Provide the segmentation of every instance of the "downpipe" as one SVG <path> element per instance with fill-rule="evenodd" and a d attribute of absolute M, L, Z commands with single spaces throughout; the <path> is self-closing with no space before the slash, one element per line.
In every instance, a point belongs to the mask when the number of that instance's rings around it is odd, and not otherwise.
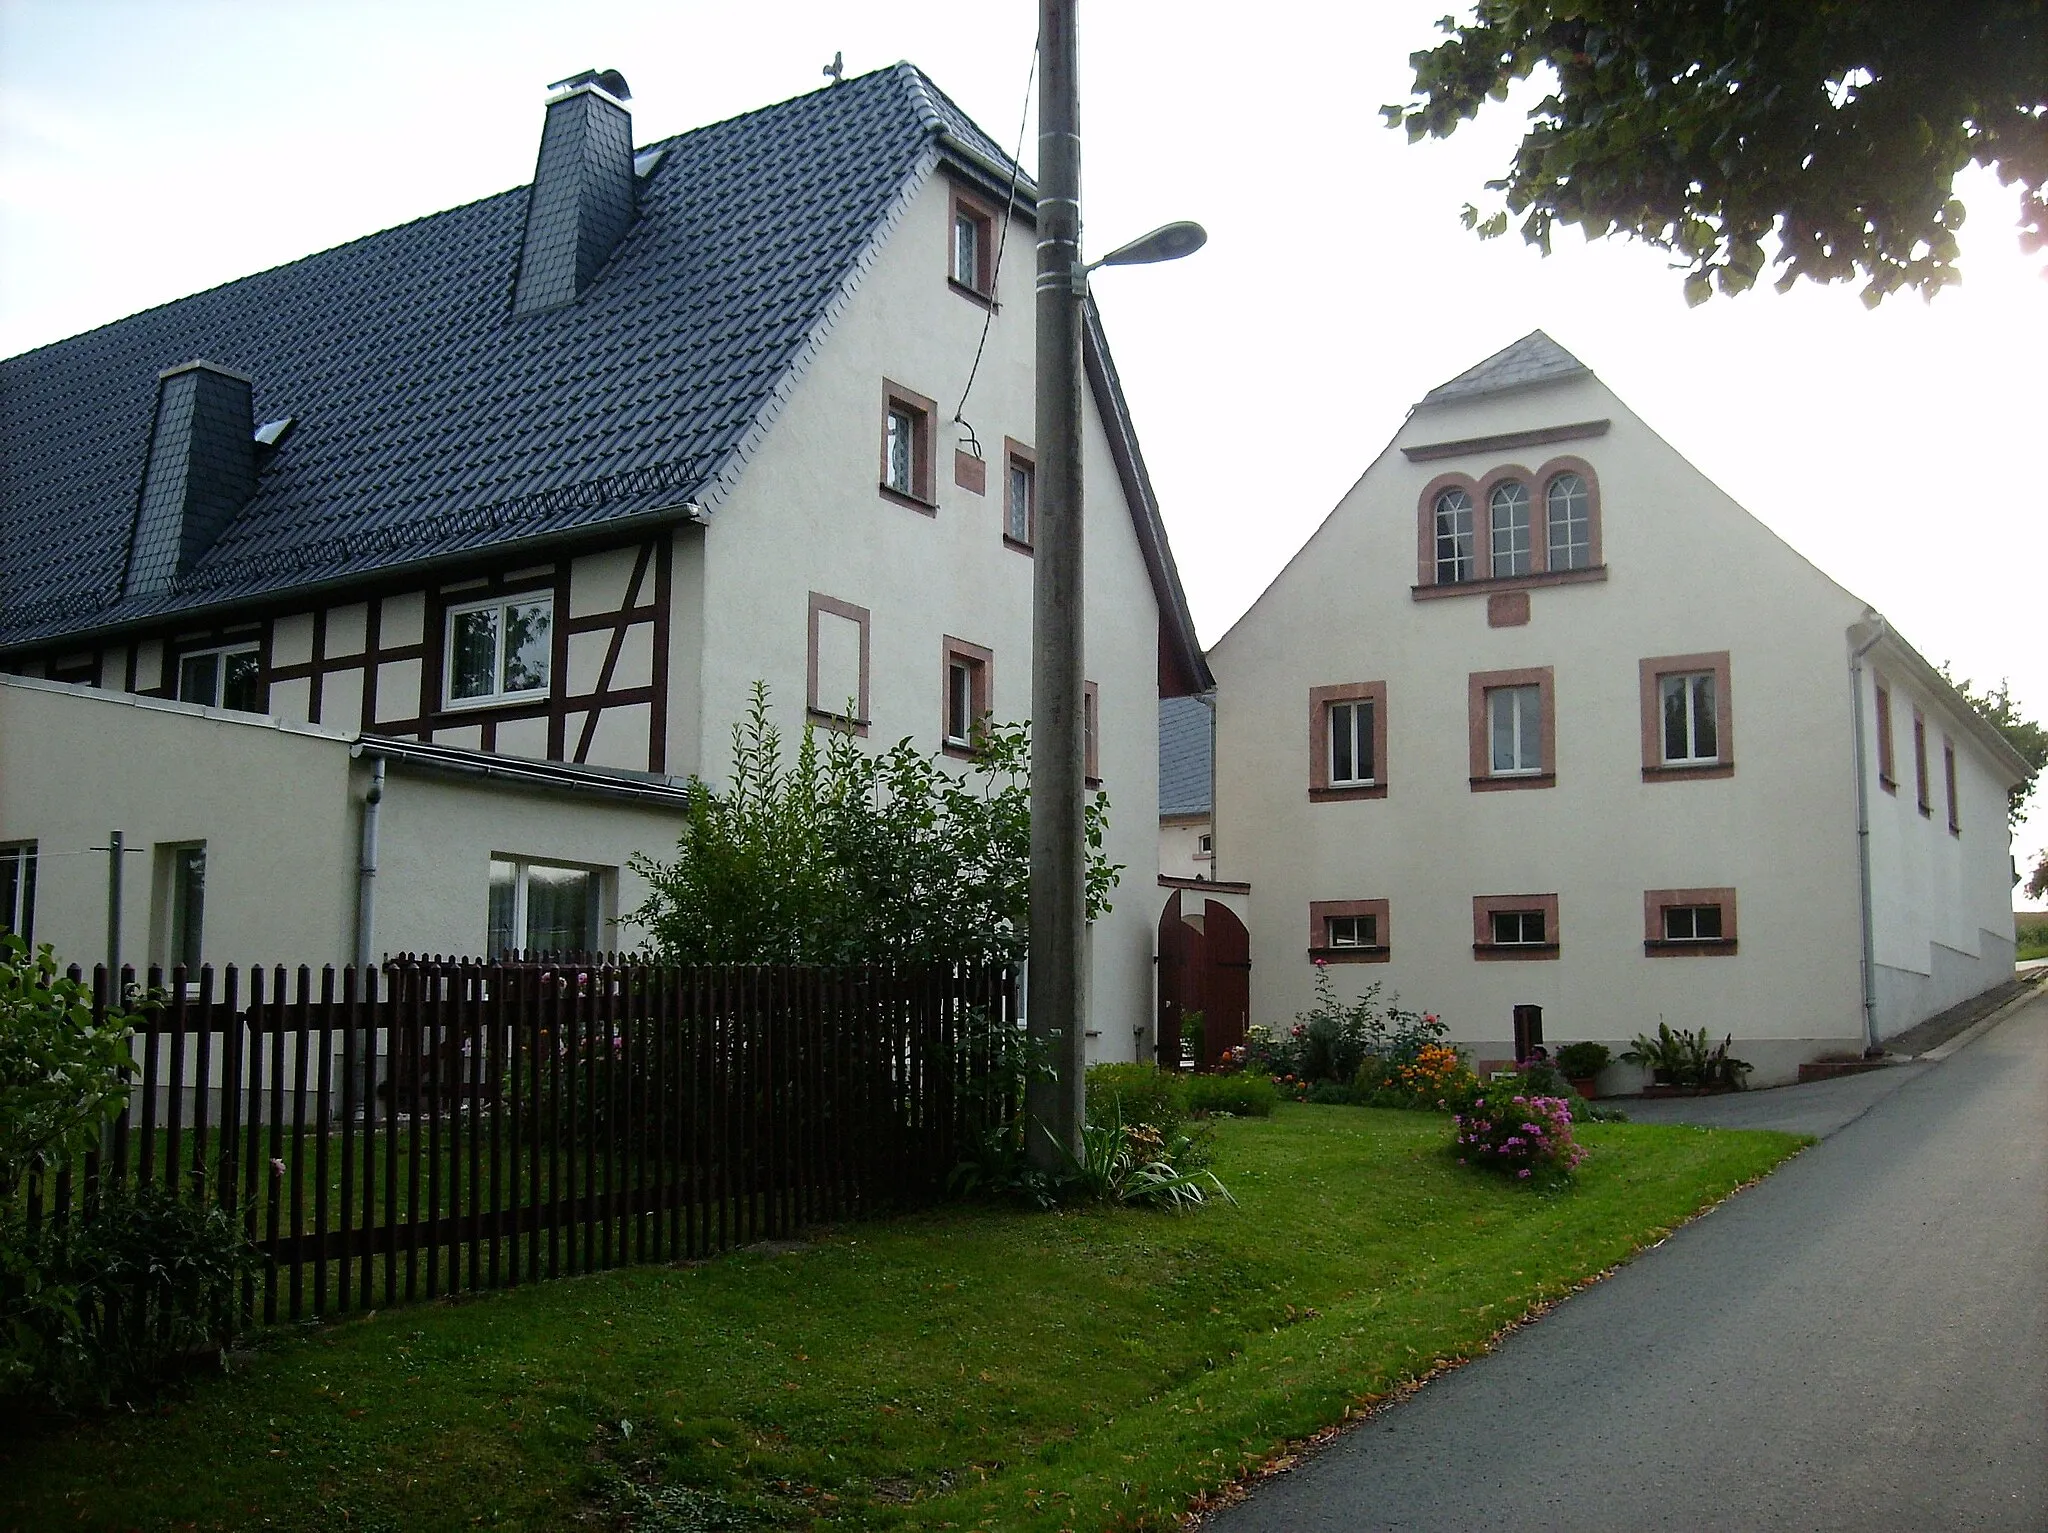
<path fill-rule="evenodd" d="M 358 874 L 358 889 L 355 943 L 355 962 L 359 975 L 365 978 L 372 959 L 375 922 L 375 896 L 378 861 L 379 812 L 384 793 L 387 763 L 384 757 L 373 757 L 371 782 L 364 799 Z"/>
<path fill-rule="evenodd" d="M 1871 858 L 1868 771 L 1863 680 L 1865 655 L 1890 632 L 1884 616 L 1866 608 L 1865 620 L 1875 624 L 1875 631 L 1862 643 L 1852 648 L 1850 660 L 1856 800 L 1861 932 L 1861 998 L 1866 1045 L 1865 1058 L 1875 1058 L 1884 1053 L 1877 1033 L 1872 862 Z"/>

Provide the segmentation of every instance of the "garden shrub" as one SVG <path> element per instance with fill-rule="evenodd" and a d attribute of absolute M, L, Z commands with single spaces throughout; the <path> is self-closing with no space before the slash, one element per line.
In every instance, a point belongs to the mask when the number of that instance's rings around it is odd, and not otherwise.
<path fill-rule="evenodd" d="M 1280 1093 L 1268 1077 L 1243 1073 L 1192 1075 L 1184 1081 L 1186 1105 L 1191 1113 L 1223 1114 L 1240 1117 L 1268 1117 L 1273 1111 Z"/>
<path fill-rule="evenodd" d="M 133 1064 L 126 1040 L 138 1019 L 117 1011 L 95 1020 L 90 987 L 63 975 L 48 943 L 33 951 L 17 935 L 0 932 L 0 1210 L 12 1205 L 26 1177 L 45 1166 L 58 1164 L 97 1145 L 103 1125 L 121 1113 Z"/>
<path fill-rule="evenodd" d="M 1455 1119 L 1455 1147 L 1460 1164 L 1469 1164 L 1526 1180 L 1541 1172 L 1554 1176 L 1568 1176 L 1587 1153 L 1574 1138 L 1569 1107 L 1561 1097 L 1528 1094 L 1495 1082 L 1479 1092 Z"/>
<path fill-rule="evenodd" d="M 1179 1129 L 1189 1112 L 1186 1080 L 1145 1063 L 1110 1063 L 1091 1066 L 1086 1075 L 1086 1114 L 1089 1124 L 1113 1122 L 1153 1127 L 1169 1139 Z"/>
<path fill-rule="evenodd" d="M 1655 1083 L 1677 1087 L 1742 1089 L 1745 1077 L 1754 1066 L 1732 1056 L 1732 1033 L 1716 1047 L 1704 1026 L 1695 1033 L 1674 1030 L 1660 1020 L 1657 1035 L 1639 1034 L 1620 1058 L 1625 1062 L 1650 1067 Z"/>
<path fill-rule="evenodd" d="M 219 1357 L 236 1330 L 238 1284 L 261 1264 L 234 1217 L 218 1207 L 187 1201 L 158 1185 L 103 1191 L 97 1203 L 32 1228 L 16 1213 L 0 1223 L 0 1391 L 37 1395 L 65 1408 L 143 1399 L 178 1365 L 207 1350 Z"/>
<path fill-rule="evenodd" d="M 1434 1013 L 1418 1013 L 1399 1007 L 1397 997 L 1382 1003 L 1379 984 L 1370 985 L 1359 998 L 1346 1002 L 1337 998 L 1325 963 L 1318 959 L 1316 979 L 1317 1004 L 1281 1033 L 1259 1025 L 1248 1029 L 1245 1047 L 1232 1051 L 1231 1064 L 1270 1075 L 1285 1086 L 1291 1081 L 1312 1085 L 1319 1082 L 1351 1087 L 1367 1059 L 1376 1058 L 1396 1066 L 1413 1062 L 1425 1046 L 1441 1042 L 1449 1028 Z"/>

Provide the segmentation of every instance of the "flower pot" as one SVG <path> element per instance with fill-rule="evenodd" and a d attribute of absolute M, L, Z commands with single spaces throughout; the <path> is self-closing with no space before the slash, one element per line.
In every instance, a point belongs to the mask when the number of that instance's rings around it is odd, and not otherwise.
<path fill-rule="evenodd" d="M 1568 1083 L 1579 1096 L 1589 1101 L 1597 1097 L 1597 1077 L 1586 1076 L 1584 1077 L 1567 1077 Z"/>

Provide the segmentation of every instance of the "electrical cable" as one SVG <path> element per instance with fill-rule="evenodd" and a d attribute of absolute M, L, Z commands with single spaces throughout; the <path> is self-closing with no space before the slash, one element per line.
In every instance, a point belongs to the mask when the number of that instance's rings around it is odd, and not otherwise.
<path fill-rule="evenodd" d="M 986 312 L 974 359 L 952 422 L 965 429 L 967 441 L 977 460 L 985 456 L 977 434 L 964 415 L 964 409 L 974 385 L 994 315 L 994 294 L 999 291 L 999 280 L 1010 226 L 1015 214 L 1017 189 L 1021 173 L 1021 153 L 1028 124 L 1036 69 L 1039 58 L 1039 45 L 1035 38 L 1027 82 L 1007 196 L 1003 226 L 1000 232 L 990 280 L 990 305 Z"/>

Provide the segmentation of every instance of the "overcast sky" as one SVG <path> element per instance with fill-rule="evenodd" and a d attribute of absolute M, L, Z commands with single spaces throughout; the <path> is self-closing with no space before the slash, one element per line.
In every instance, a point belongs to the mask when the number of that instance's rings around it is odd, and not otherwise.
<path fill-rule="evenodd" d="M 1458 210 L 1506 166 L 1522 104 L 1500 107 L 1449 143 L 1414 146 L 1380 125 L 1378 107 L 1405 96 L 1408 53 L 1429 45 L 1448 0 L 1244 6 L 1084 1 L 1080 28 L 1087 242 L 1096 253 L 1171 217 L 1198 218 L 1212 233 L 1209 249 L 1177 265 L 1099 273 L 1095 285 L 1204 641 L 1220 638 L 1377 453 L 1421 393 L 1538 326 L 1583 360 L 1689 459 L 1800 551 L 1887 616 L 1925 654 L 1981 682 L 2007 677 L 2029 716 L 2048 716 L 2038 461 L 2048 418 L 2048 282 L 2013 237 L 2014 199 L 1986 175 L 1965 180 L 1964 285 L 1933 301 L 1896 297 L 1872 314 L 1849 288 L 1754 294 L 1688 311 L 1664 258 L 1646 247 L 1563 238 L 1547 260 L 1512 237 L 1484 244 L 1459 227 Z M 1032 0 L 727 3 L 527 0 L 0 0 L 0 355 L 11 355 L 154 305 L 531 179 L 546 83 L 587 67 L 619 67 L 631 80 L 637 139 L 649 141 L 812 89 L 836 50 L 852 75 L 906 58 L 920 65 L 1001 143 L 1018 142 L 1036 14 Z M 2046 809 L 2019 836 L 2024 867 L 2048 838 Z"/>

